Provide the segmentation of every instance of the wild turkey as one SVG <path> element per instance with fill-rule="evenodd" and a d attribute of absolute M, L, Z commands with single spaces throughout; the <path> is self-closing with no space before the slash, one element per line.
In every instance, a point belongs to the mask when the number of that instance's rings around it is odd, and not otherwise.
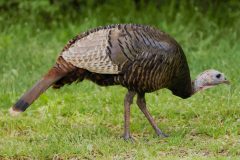
<path fill-rule="evenodd" d="M 166 136 L 157 126 L 147 109 L 145 99 L 145 93 L 155 91 L 164 88 L 171 90 L 173 94 L 182 98 L 187 98 L 199 91 L 223 83 L 230 83 L 226 79 L 223 74 L 215 70 L 208 70 L 199 75 L 196 80 L 191 81 L 188 64 L 182 48 L 175 40 L 165 33 L 149 26 L 132 24 L 119 24 L 115 25 L 111 25 L 90 30 L 77 36 L 66 45 L 57 59 L 56 63 L 41 80 L 37 82 L 34 86 L 19 99 L 10 110 L 11 115 L 15 115 L 26 110 L 43 92 L 51 86 L 54 88 L 59 88 L 66 84 L 70 84 L 75 81 L 79 82 L 85 79 L 88 79 L 101 86 L 122 85 L 128 89 L 124 102 L 124 139 L 132 138 L 129 130 L 130 120 L 130 106 L 136 93 L 137 95 L 137 104 L 148 120 L 158 135 Z"/>

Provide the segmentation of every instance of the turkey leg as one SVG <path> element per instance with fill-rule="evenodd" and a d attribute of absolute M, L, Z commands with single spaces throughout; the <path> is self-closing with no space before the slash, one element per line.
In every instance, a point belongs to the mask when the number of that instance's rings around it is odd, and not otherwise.
<path fill-rule="evenodd" d="M 146 106 L 146 103 L 144 94 L 140 95 L 142 94 L 138 94 L 137 100 L 137 104 L 142 112 L 143 112 L 145 116 L 148 120 L 154 129 L 157 135 L 160 136 L 164 137 L 168 137 L 168 135 L 167 135 L 160 130 L 156 124 L 154 120 L 150 114 Z"/>
<path fill-rule="evenodd" d="M 130 134 L 130 126 L 129 128 L 130 124 L 130 107 L 133 102 L 133 99 L 136 93 L 132 91 L 128 91 L 128 92 L 125 97 L 124 102 L 124 133 L 123 137 L 125 141 L 126 140 L 132 139 L 131 135 Z"/>

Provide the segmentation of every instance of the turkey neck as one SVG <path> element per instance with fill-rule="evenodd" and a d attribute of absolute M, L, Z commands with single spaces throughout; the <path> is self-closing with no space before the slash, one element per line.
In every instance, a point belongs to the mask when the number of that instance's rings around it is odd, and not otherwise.
<path fill-rule="evenodd" d="M 195 94 L 197 92 L 197 88 L 195 82 L 197 80 L 192 80 L 191 85 L 192 83 L 191 87 L 192 85 L 192 94 L 191 95 Z"/>
<path fill-rule="evenodd" d="M 199 79 L 196 79 L 192 81 L 192 95 L 198 92 L 199 90 L 200 92 L 203 88 L 203 87 L 200 82 Z"/>

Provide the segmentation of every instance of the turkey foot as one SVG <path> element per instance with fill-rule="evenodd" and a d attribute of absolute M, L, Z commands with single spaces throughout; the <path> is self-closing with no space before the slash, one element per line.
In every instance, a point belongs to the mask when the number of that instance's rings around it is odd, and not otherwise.
<path fill-rule="evenodd" d="M 122 138 L 126 141 L 134 142 L 136 140 L 130 135 L 124 135 L 126 134 L 122 135 Z"/>
<path fill-rule="evenodd" d="M 165 132 L 163 132 L 158 128 L 155 130 L 157 134 L 157 136 L 165 138 L 169 137 L 169 135 L 164 133 Z"/>

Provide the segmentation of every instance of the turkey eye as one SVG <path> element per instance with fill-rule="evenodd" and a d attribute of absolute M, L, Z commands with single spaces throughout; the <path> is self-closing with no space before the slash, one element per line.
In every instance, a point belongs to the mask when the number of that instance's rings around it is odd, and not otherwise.
<path fill-rule="evenodd" d="M 221 74 L 217 74 L 216 77 L 216 78 L 220 78 L 221 76 Z"/>

